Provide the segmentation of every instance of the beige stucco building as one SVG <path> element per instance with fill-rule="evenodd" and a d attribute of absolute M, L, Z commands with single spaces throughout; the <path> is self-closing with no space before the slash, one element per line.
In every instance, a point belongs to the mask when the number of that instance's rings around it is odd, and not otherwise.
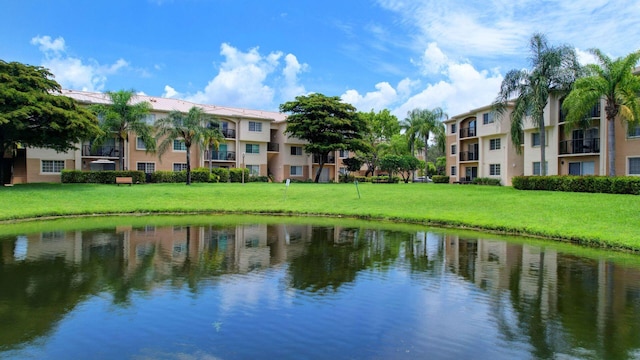
<path fill-rule="evenodd" d="M 246 109 L 194 103 L 183 100 L 137 95 L 133 102 L 148 102 L 153 109 L 145 121 L 150 124 L 167 116 L 172 111 L 188 112 L 193 106 L 199 107 L 220 121 L 219 127 L 225 139 L 214 152 L 194 145 L 191 150 L 191 167 L 248 168 L 252 176 L 268 176 L 275 182 L 281 182 L 287 179 L 305 180 L 314 178 L 318 167 L 318 159 L 304 152 L 305 141 L 285 135 L 286 115 L 279 112 Z M 182 141 L 175 141 L 172 147 L 160 157 L 159 154 L 147 152 L 143 142 L 131 132 L 124 149 L 120 149 L 117 140 L 109 141 L 96 148 L 90 141 L 78 145 L 78 150 L 60 153 L 53 150 L 37 148 L 18 149 L 13 158 L 11 183 L 60 182 L 61 169 L 91 170 L 120 169 L 119 156 L 123 150 L 124 169 L 139 170 L 149 173 L 161 170 L 168 171 L 180 171 L 186 169 L 186 150 Z M 325 182 L 339 181 L 339 172 L 343 169 L 341 159 L 348 157 L 348 152 L 338 151 L 329 155 L 319 180 Z M 95 104 L 110 104 L 107 94 L 69 90 L 63 90 L 63 95 L 70 97 L 87 106 Z"/>

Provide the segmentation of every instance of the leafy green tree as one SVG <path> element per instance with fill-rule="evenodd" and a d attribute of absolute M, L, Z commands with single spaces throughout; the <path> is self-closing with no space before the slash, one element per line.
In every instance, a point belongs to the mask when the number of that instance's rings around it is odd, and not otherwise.
<path fill-rule="evenodd" d="M 186 114 L 178 111 L 173 111 L 165 118 L 159 119 L 156 123 L 156 138 L 159 142 L 158 149 L 159 156 L 162 156 L 167 150 L 173 146 L 175 140 L 179 140 L 184 141 L 186 152 L 186 179 L 186 185 L 191 185 L 191 147 L 194 145 L 204 145 L 206 141 L 210 141 L 214 137 L 213 132 L 219 132 L 219 130 L 211 125 L 215 120 L 210 116 L 201 108 L 194 106 Z"/>
<path fill-rule="evenodd" d="M 422 139 L 422 147 L 424 151 L 424 158 L 427 162 L 429 145 L 430 134 L 435 134 L 436 144 L 438 148 L 443 150 L 445 146 L 445 125 L 441 122 L 449 116 L 440 108 L 428 109 L 421 109 L 417 108 L 408 112 L 407 116 L 402 124 L 406 134 L 412 154 L 417 147 L 417 138 Z"/>
<path fill-rule="evenodd" d="M 596 48 L 589 51 L 598 58 L 599 64 L 590 64 L 585 67 L 587 76 L 577 79 L 570 93 L 564 100 L 563 109 L 568 111 L 566 119 L 569 129 L 580 124 L 594 106 L 598 104 L 603 97 L 605 101 L 605 111 L 607 122 L 607 153 L 609 172 L 609 176 L 616 176 L 615 161 L 615 119 L 620 115 L 621 120 L 631 126 L 637 125 L 640 121 L 640 99 L 638 95 L 640 91 L 640 78 L 632 73 L 640 58 L 640 51 L 633 52 L 624 57 L 613 60 Z"/>
<path fill-rule="evenodd" d="M 89 111 L 76 103 L 73 99 L 61 95 L 61 86 L 53 79 L 53 75 L 45 68 L 0 60 L 0 183 L 5 182 L 5 155 L 10 154 L 11 158 L 15 149 L 19 146 L 49 148 L 62 152 L 75 149 L 77 144 L 83 140 L 93 137 L 100 132 L 97 118 Z"/>
<path fill-rule="evenodd" d="M 94 144 L 98 145 L 109 139 L 115 138 L 118 142 L 119 150 L 119 162 L 121 171 L 125 169 L 124 162 L 124 153 L 125 145 L 128 141 L 128 136 L 130 132 L 134 133 L 143 141 L 147 152 L 154 152 L 156 148 L 156 143 L 153 137 L 153 130 L 151 125 L 146 123 L 145 120 L 152 108 L 151 104 L 147 102 L 134 102 L 135 98 L 135 90 L 121 90 L 114 92 L 106 92 L 112 104 L 107 105 L 99 104 L 92 107 L 93 111 L 98 114 L 100 121 L 101 134 L 95 138 Z"/>
<path fill-rule="evenodd" d="M 531 62 L 531 69 L 514 69 L 509 71 L 503 80 L 497 97 L 493 104 L 494 112 L 500 117 L 504 117 L 513 104 L 513 109 L 510 116 L 511 131 L 510 132 L 516 151 L 520 153 L 522 140 L 521 135 L 525 122 L 528 118 L 537 127 L 540 135 L 541 167 L 541 175 L 546 175 L 546 165 L 545 152 L 546 136 L 544 120 L 544 111 L 550 95 L 560 96 L 569 92 L 573 83 L 580 72 L 580 66 L 574 49 L 568 45 L 556 46 L 550 46 L 547 41 L 546 36 L 542 34 L 534 34 L 530 40 Z M 513 95 L 517 95 L 515 100 L 511 100 Z"/>
<path fill-rule="evenodd" d="M 436 165 L 436 173 L 439 175 L 445 175 L 446 165 L 446 158 L 445 156 L 441 156 L 436 159 L 435 167 Z"/>
<path fill-rule="evenodd" d="M 365 151 L 361 151 L 357 153 L 357 157 L 362 160 L 367 166 L 367 170 L 364 176 L 373 175 L 378 165 L 380 157 L 388 147 L 388 143 L 394 135 L 400 134 L 400 125 L 398 119 L 386 109 L 376 113 L 372 110 L 369 112 L 359 112 L 358 114 L 366 123 L 368 129 L 364 136 L 365 141 L 370 145 Z"/>
<path fill-rule="evenodd" d="M 319 160 L 319 167 L 314 180 L 317 183 L 329 153 L 333 151 L 342 150 L 358 151 L 365 149 L 367 145 L 363 138 L 366 128 L 366 122 L 361 119 L 352 105 L 341 102 L 340 97 L 329 97 L 318 93 L 305 96 L 298 96 L 295 101 L 287 102 L 280 105 L 280 111 L 290 114 L 287 120 L 286 134 L 308 141 L 304 146 L 305 151 L 318 156 Z"/>
<path fill-rule="evenodd" d="M 393 155 L 391 154 L 383 156 L 380 160 L 380 168 L 388 172 L 389 174 L 389 182 L 392 182 L 393 174 L 398 173 L 402 177 L 404 182 L 408 183 L 411 176 L 418 168 L 420 164 L 419 160 L 413 156 L 409 155 Z"/>

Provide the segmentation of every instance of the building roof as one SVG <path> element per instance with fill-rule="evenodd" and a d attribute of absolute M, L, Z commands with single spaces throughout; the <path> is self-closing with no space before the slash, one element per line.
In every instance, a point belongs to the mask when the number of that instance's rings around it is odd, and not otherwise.
<path fill-rule="evenodd" d="M 149 102 L 155 111 L 168 112 L 173 111 L 188 112 L 191 107 L 196 106 L 201 108 L 208 114 L 224 117 L 237 117 L 278 122 L 282 122 L 286 121 L 287 115 L 279 112 L 268 111 L 247 109 L 195 103 L 178 99 L 156 97 L 145 95 L 135 95 L 132 103 Z M 64 89 L 62 95 L 70 97 L 83 104 L 110 104 L 110 100 L 106 93 L 102 93 L 81 91 Z"/>

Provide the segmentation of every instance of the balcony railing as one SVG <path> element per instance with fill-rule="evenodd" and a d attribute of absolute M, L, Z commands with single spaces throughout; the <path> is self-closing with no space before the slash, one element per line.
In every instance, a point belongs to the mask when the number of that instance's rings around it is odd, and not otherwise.
<path fill-rule="evenodd" d="M 477 136 L 476 135 L 476 128 L 474 127 L 467 127 L 465 128 L 461 128 L 460 131 L 460 138 L 473 137 Z"/>
<path fill-rule="evenodd" d="M 272 152 L 279 152 L 279 144 L 277 143 L 269 142 L 267 145 L 267 151 Z"/>
<path fill-rule="evenodd" d="M 234 129 L 225 129 L 221 130 L 222 135 L 223 133 L 224 138 L 228 138 L 235 139 L 236 137 L 236 130 Z"/>
<path fill-rule="evenodd" d="M 560 141 L 559 146 L 559 154 L 563 155 L 568 154 L 575 154 L 596 153 L 600 152 L 600 138 L 591 138 L 589 139 L 576 139 Z"/>
<path fill-rule="evenodd" d="M 474 152 L 464 151 L 459 154 L 460 161 L 475 161 L 479 160 L 479 154 L 478 152 Z"/>
<path fill-rule="evenodd" d="M 236 152 L 234 151 L 212 151 L 210 157 L 209 155 L 205 156 L 205 160 L 222 161 L 235 161 L 236 159 Z"/>
<path fill-rule="evenodd" d="M 91 145 L 82 145 L 82 156 L 110 157 L 119 157 L 119 148 L 112 145 L 108 146 L 98 146 L 94 147 Z"/>
<path fill-rule="evenodd" d="M 331 155 L 327 156 L 324 156 L 323 159 L 324 159 L 323 163 L 326 164 L 334 164 L 335 162 L 335 157 Z M 315 155 L 314 153 L 313 159 L 313 163 L 318 163 L 319 165 L 321 157 L 319 155 Z"/>

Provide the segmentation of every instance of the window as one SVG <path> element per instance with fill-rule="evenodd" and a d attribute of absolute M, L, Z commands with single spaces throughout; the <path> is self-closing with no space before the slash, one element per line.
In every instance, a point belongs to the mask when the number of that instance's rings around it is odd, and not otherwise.
<path fill-rule="evenodd" d="M 483 124 L 489 124 L 494 122 L 494 119 L 493 114 L 489 113 L 484 113 L 483 116 Z"/>
<path fill-rule="evenodd" d="M 569 171 L 569 175 L 595 175 L 595 162 L 592 161 L 588 162 L 568 162 Z"/>
<path fill-rule="evenodd" d="M 631 157 L 629 158 L 628 159 L 628 175 L 640 175 L 640 157 Z"/>
<path fill-rule="evenodd" d="M 138 171 L 142 171 L 146 173 L 153 173 L 155 170 L 155 163 L 142 162 L 138 162 L 140 163 L 137 163 L 137 169 Z"/>
<path fill-rule="evenodd" d="M 495 138 L 497 139 L 490 139 L 490 150 L 499 150 L 501 147 L 501 139 L 499 138 Z"/>
<path fill-rule="evenodd" d="M 339 157 L 342 158 L 348 158 L 349 154 L 349 151 L 347 150 L 340 150 L 339 153 Z"/>
<path fill-rule="evenodd" d="M 175 172 L 179 172 L 187 169 L 187 164 L 185 163 L 174 163 L 173 166 L 173 171 Z"/>
<path fill-rule="evenodd" d="M 260 166 L 258 165 L 247 165 L 246 167 L 249 171 L 249 175 L 252 176 L 259 176 L 260 174 Z"/>
<path fill-rule="evenodd" d="M 451 133 L 456 133 L 457 131 L 457 124 L 453 123 L 455 124 L 451 124 Z"/>
<path fill-rule="evenodd" d="M 260 122 L 250 121 L 249 124 L 249 131 L 256 132 L 261 132 L 262 130 L 262 123 Z"/>
<path fill-rule="evenodd" d="M 41 172 L 44 173 L 60 173 L 64 168 L 64 161 L 62 160 L 42 160 L 41 165 Z"/>
<path fill-rule="evenodd" d="M 531 140 L 532 146 L 540 146 L 540 133 L 532 133 L 531 136 Z"/>
<path fill-rule="evenodd" d="M 154 125 L 156 120 L 156 115 L 154 114 L 147 114 L 142 117 L 141 120 L 148 125 Z"/>
<path fill-rule="evenodd" d="M 186 146 L 184 140 L 181 140 L 177 139 L 173 141 L 173 150 L 176 151 L 186 151 Z"/>
<path fill-rule="evenodd" d="M 303 175 L 302 171 L 302 166 L 291 166 L 290 169 L 290 175 L 293 176 L 301 176 Z"/>
<path fill-rule="evenodd" d="M 497 176 L 501 175 L 501 165 L 499 164 L 490 164 L 489 167 L 489 174 L 493 176 Z"/>
<path fill-rule="evenodd" d="M 451 155 L 455 155 L 457 151 L 457 146 L 456 144 L 452 144 L 451 147 Z"/>
<path fill-rule="evenodd" d="M 639 125 L 633 126 L 629 126 L 627 136 L 630 137 L 640 137 L 640 123 Z"/>
<path fill-rule="evenodd" d="M 450 170 L 450 174 L 451 176 L 455 176 L 457 175 L 456 166 L 451 166 Z"/>
<path fill-rule="evenodd" d="M 537 162 L 533 162 L 533 175 L 541 175 L 540 163 L 539 161 Z M 545 162 L 545 174 L 548 174 L 548 162 Z"/>
<path fill-rule="evenodd" d="M 246 144 L 246 147 L 245 152 L 249 154 L 259 154 L 259 148 L 260 148 L 259 144 Z"/>
<path fill-rule="evenodd" d="M 138 137 L 136 139 L 136 149 L 139 150 L 146 150 L 146 146 L 142 138 Z"/>
<path fill-rule="evenodd" d="M 291 146 L 291 155 L 301 155 L 303 154 L 302 149 L 302 147 L 298 146 Z"/>

